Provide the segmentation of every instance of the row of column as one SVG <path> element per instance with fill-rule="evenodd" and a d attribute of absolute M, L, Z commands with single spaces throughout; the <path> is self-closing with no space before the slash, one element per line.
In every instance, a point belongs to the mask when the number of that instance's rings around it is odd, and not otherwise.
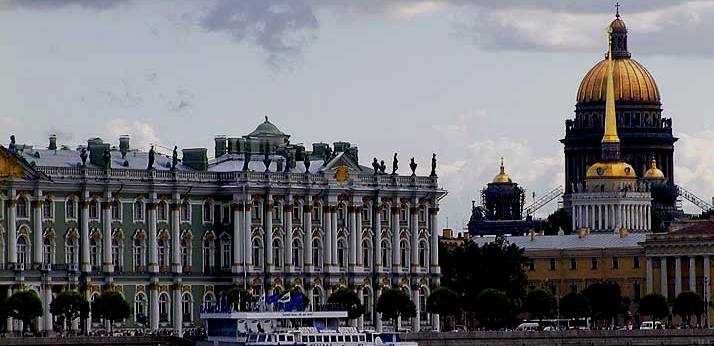
<path fill-rule="evenodd" d="M 619 230 L 623 227 L 630 230 L 647 231 L 651 229 L 651 206 L 648 204 L 593 204 L 583 205 L 573 204 L 572 216 L 572 229 L 587 228 L 592 230 L 609 231 Z"/>
<path fill-rule="evenodd" d="M 682 259 L 688 261 L 688 287 L 690 291 L 697 292 L 707 301 L 710 296 L 710 277 L 711 265 L 709 255 L 699 256 L 694 255 L 692 256 L 662 256 L 658 257 L 650 256 L 646 257 L 646 270 L 647 292 L 654 292 L 653 261 L 659 257 L 660 263 L 660 282 L 659 293 L 668 298 L 669 288 L 668 261 L 674 260 L 674 291 L 675 297 L 681 293 L 683 289 L 682 274 Z M 696 273 L 697 261 L 697 257 L 702 257 L 703 291 L 699 293 Z"/>

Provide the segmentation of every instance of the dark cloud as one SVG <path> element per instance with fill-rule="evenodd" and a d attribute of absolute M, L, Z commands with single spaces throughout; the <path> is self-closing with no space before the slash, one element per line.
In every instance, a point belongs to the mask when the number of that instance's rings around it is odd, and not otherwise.
<path fill-rule="evenodd" d="M 218 0 L 209 8 L 207 13 L 200 21 L 201 26 L 208 31 L 224 32 L 230 34 L 235 41 L 242 42 L 250 39 L 268 54 L 267 60 L 273 67 L 278 67 L 283 58 L 295 58 L 300 56 L 303 50 L 315 37 L 315 31 L 320 27 L 311 4 L 304 0 L 246 0 L 242 1 Z"/>

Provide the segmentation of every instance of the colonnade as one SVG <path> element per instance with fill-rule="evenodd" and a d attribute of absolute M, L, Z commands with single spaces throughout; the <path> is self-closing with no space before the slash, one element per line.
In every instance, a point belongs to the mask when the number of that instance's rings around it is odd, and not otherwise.
<path fill-rule="evenodd" d="M 682 262 L 686 261 L 688 274 L 687 291 L 691 291 L 699 293 L 706 301 L 710 300 L 710 290 L 711 260 L 709 255 L 704 255 L 694 254 L 692 255 L 668 255 L 648 256 L 646 259 L 646 278 L 647 292 L 653 292 L 657 291 L 664 296 L 674 299 L 679 294 L 684 291 L 683 283 L 682 279 L 683 275 Z M 655 290 L 654 283 L 654 265 L 659 260 L 659 287 Z M 698 282 L 697 271 L 698 263 L 701 263 L 701 282 Z M 674 262 L 673 278 L 670 278 L 669 269 L 671 262 Z M 671 279 L 673 280 L 673 297 L 669 297 Z"/>
<path fill-rule="evenodd" d="M 576 204 L 574 203 L 572 207 L 572 225 L 573 229 L 586 228 L 597 231 L 614 231 L 623 228 L 635 231 L 647 231 L 651 230 L 651 205 L 648 203 L 629 203 L 625 204 L 617 203 L 608 203 Z"/>

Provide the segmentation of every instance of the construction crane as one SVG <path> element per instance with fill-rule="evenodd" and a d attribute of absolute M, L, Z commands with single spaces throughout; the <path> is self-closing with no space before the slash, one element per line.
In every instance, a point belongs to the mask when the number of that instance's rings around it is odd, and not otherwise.
<path fill-rule="evenodd" d="M 553 189 L 535 201 L 524 209 L 526 216 L 531 215 L 536 212 L 536 211 L 550 202 L 555 199 L 562 196 L 564 192 L 563 186 L 558 186 Z"/>
<path fill-rule="evenodd" d="M 679 195 L 706 212 L 714 209 L 714 206 L 702 199 L 698 197 L 692 193 L 681 186 L 677 184 L 677 190 Z"/>

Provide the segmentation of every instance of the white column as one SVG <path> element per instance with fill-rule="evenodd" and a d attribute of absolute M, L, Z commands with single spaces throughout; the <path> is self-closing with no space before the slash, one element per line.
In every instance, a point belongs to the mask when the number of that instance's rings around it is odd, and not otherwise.
<path fill-rule="evenodd" d="M 33 229 L 33 266 L 39 268 L 43 262 L 43 241 L 42 232 L 43 234 L 42 225 L 42 191 L 37 190 L 31 204 Z"/>
<path fill-rule="evenodd" d="M 354 199 L 348 207 L 348 221 L 349 243 L 349 250 L 348 248 L 349 256 L 349 272 L 355 272 L 355 267 L 357 266 L 358 248 L 357 242 L 358 236 L 358 232 L 356 212 L 357 207 L 355 205 L 357 201 Z"/>
<path fill-rule="evenodd" d="M 243 208 L 243 204 L 234 197 L 234 200 L 231 206 L 233 217 L 233 262 L 232 271 L 235 275 L 241 272 L 243 263 L 243 244 L 245 243 L 243 225 L 244 227 Z"/>
<path fill-rule="evenodd" d="M 646 286 L 647 288 L 646 293 L 650 293 L 653 292 L 653 267 L 652 258 L 650 257 L 646 257 Z"/>
<path fill-rule="evenodd" d="M 107 192 L 105 198 L 105 199 L 102 203 L 102 216 L 103 238 L 103 244 L 102 248 L 103 252 L 103 270 L 106 272 L 113 272 L 112 249 L 112 234 L 111 230 L 112 216 L 112 204 L 111 193 Z"/>
<path fill-rule="evenodd" d="M 15 192 L 14 188 L 9 190 L 8 213 L 8 262 L 11 264 L 17 264 L 17 252 L 16 254 L 17 246 L 17 235 L 16 212 L 16 205 Z"/>
<path fill-rule="evenodd" d="M 364 264 L 363 262 L 363 258 L 362 254 L 363 250 L 362 233 L 362 208 L 365 208 L 360 204 L 363 202 L 359 201 L 359 204 L 355 208 L 356 226 L 355 231 L 356 229 L 356 236 L 355 234 L 356 240 L 356 267 L 357 265 L 356 271 L 361 272 Z"/>
<path fill-rule="evenodd" d="M 286 198 L 286 202 L 283 208 L 283 221 L 285 238 L 284 243 L 283 251 L 285 267 L 289 273 L 294 270 L 292 254 L 293 232 L 293 198 L 289 194 Z"/>
<path fill-rule="evenodd" d="M 592 228 L 589 221 L 589 205 L 584 205 L 584 222 L 583 227 L 590 229 L 592 229 Z"/>
<path fill-rule="evenodd" d="M 375 206 L 373 209 L 373 220 L 374 224 L 373 229 L 374 236 L 373 237 L 373 244 L 374 266 L 374 270 L 377 271 L 382 266 L 381 251 L 381 209 L 385 206 L 382 206 L 378 198 L 375 201 Z M 376 299 L 375 302 L 376 305 Z"/>
<path fill-rule="evenodd" d="M 173 291 L 173 297 L 172 301 L 173 305 L 172 313 L 173 311 L 173 316 L 172 320 L 173 324 L 173 329 L 177 336 L 182 337 L 182 319 L 183 315 L 182 306 L 182 293 L 181 286 L 180 282 L 174 284 Z"/>
<path fill-rule="evenodd" d="M 393 205 L 391 209 L 392 227 L 392 269 L 395 274 L 401 271 L 401 261 L 400 254 L 401 256 L 400 231 L 400 207 L 397 200 L 395 203 L 397 205 Z"/>
<path fill-rule="evenodd" d="M 703 296 L 705 301 L 711 303 L 711 292 L 710 288 L 711 284 L 710 280 L 710 270 L 711 272 L 710 257 L 707 255 L 703 255 L 703 269 L 704 285 Z M 707 317 L 709 317 L 709 313 L 710 307 L 706 308 L 707 313 Z"/>
<path fill-rule="evenodd" d="M 252 200 L 248 197 L 244 202 L 244 207 L 243 234 L 244 234 L 243 239 L 245 240 L 243 244 L 245 257 L 244 258 L 244 272 L 250 272 L 253 270 L 252 243 L 252 211 L 251 213 L 252 205 Z"/>
<path fill-rule="evenodd" d="M 150 331 L 155 331 L 159 329 L 159 313 L 158 290 L 158 284 L 152 282 L 149 286 L 149 301 L 150 305 L 149 312 L 149 327 Z"/>
<path fill-rule="evenodd" d="M 148 208 L 148 222 L 147 226 L 148 240 L 148 271 L 152 273 L 156 273 L 159 271 L 158 256 L 157 221 L 157 209 L 158 205 L 155 200 L 155 196 L 152 196 L 152 200 L 147 204 Z"/>
<path fill-rule="evenodd" d="M 314 271 L 313 267 L 312 258 L 312 214 L 313 206 L 310 198 L 306 196 L 303 208 L 303 229 L 304 233 L 303 240 L 303 252 L 304 272 L 310 272 Z"/>
<path fill-rule="evenodd" d="M 84 273 L 91 271 L 89 240 L 89 196 L 86 191 L 80 203 L 81 210 L 80 219 L 80 231 L 81 253 L 81 269 Z"/>
<path fill-rule="evenodd" d="M 330 206 L 326 204 L 322 206 L 322 219 L 324 239 L 323 240 L 323 270 L 328 271 L 332 262 L 332 238 L 332 224 L 330 214 L 329 212 Z"/>
<path fill-rule="evenodd" d="M 411 238 L 410 242 L 411 272 L 416 273 L 418 272 L 419 264 L 419 239 L 418 216 L 419 209 L 418 204 L 418 200 L 414 199 L 410 208 L 410 225 Z"/>
<path fill-rule="evenodd" d="M 412 332 L 419 332 L 420 330 L 420 314 L 419 293 L 419 289 L 413 289 L 412 292 L 412 300 L 416 308 L 416 313 L 414 318 L 412 318 Z"/>
<path fill-rule="evenodd" d="M 661 292 L 660 292 L 664 297 L 668 297 L 668 278 L 667 261 L 667 257 L 662 257 L 661 259 L 660 274 L 660 288 Z"/>
<path fill-rule="evenodd" d="M 48 332 L 52 331 L 53 327 L 52 322 L 52 315 L 50 312 L 50 304 L 52 300 L 52 288 L 51 284 L 43 283 L 40 292 L 40 296 L 42 303 L 43 310 L 43 314 L 40 318 L 40 324 L 39 329 L 42 331 Z"/>
<path fill-rule="evenodd" d="M 264 250 L 265 265 L 264 270 L 266 272 L 273 272 L 273 254 L 272 250 L 273 246 L 273 228 L 272 223 L 273 203 L 271 195 L 266 195 L 264 203 Z"/>
<path fill-rule="evenodd" d="M 338 244 L 337 229 L 337 205 L 332 205 L 329 209 L 330 214 L 331 232 L 331 266 L 333 271 L 337 271 L 339 262 L 338 259 L 338 247 L 337 242 Z"/>
<path fill-rule="evenodd" d="M 180 259 L 180 216 L 181 202 L 179 194 L 175 194 L 174 198 L 174 202 L 171 206 L 171 244 L 172 242 L 171 251 L 171 262 L 172 272 L 177 273 L 182 273 L 182 267 Z M 188 213 L 193 213 L 190 209 Z M 189 204 L 189 208 L 193 208 Z"/>
<path fill-rule="evenodd" d="M 652 206 L 648 205 L 646 207 L 647 212 L 646 215 L 646 227 L 648 231 L 650 231 L 652 230 L 651 221 L 651 207 Z"/>
<path fill-rule="evenodd" d="M 696 292 L 697 292 L 696 285 L 696 257 L 692 255 L 693 256 L 689 256 L 689 291 Z"/>
<path fill-rule="evenodd" d="M 577 222 L 578 220 L 578 215 L 577 210 L 578 212 L 578 206 L 576 205 L 572 205 L 571 210 L 572 222 L 571 227 L 574 233 L 578 226 Z"/>
<path fill-rule="evenodd" d="M 682 286 L 681 257 L 676 255 L 675 260 L 675 299 L 682 291 Z"/>
<path fill-rule="evenodd" d="M 440 274 L 439 261 L 439 240 L 438 217 L 438 210 L 439 212 L 438 204 L 435 203 L 433 207 L 430 210 L 431 217 L 430 219 L 431 225 L 430 223 L 431 242 L 430 246 L 431 260 L 431 268 L 430 272 Z"/>

